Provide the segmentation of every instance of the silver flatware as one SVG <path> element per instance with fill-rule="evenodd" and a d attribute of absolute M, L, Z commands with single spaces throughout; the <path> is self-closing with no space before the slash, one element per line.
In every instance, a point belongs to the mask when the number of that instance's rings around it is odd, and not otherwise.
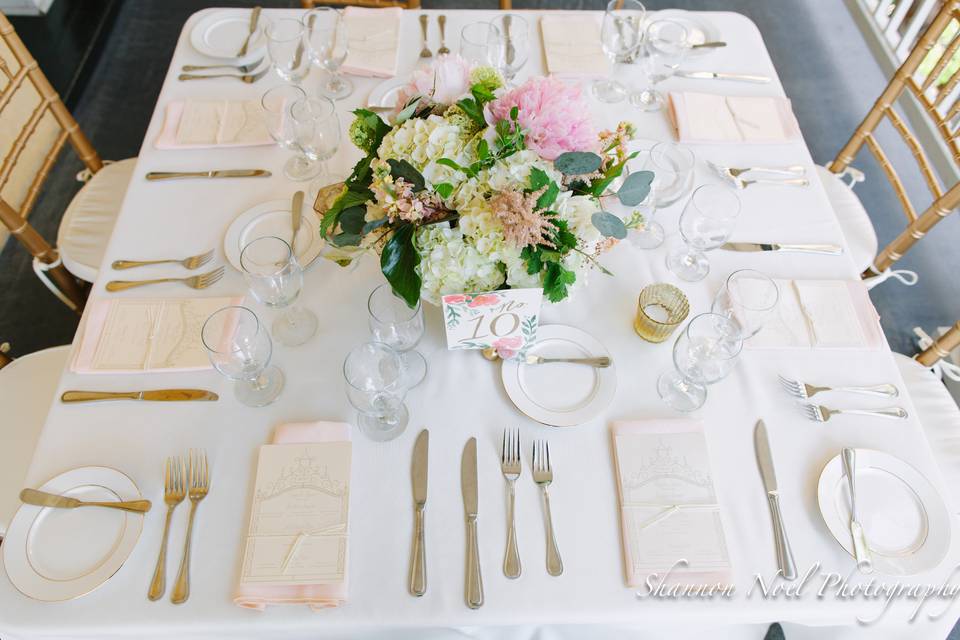
<path fill-rule="evenodd" d="M 505 47 L 505 62 L 508 67 L 512 66 L 515 59 L 515 48 L 510 33 L 510 29 L 512 22 L 512 16 L 508 14 L 505 14 L 502 21 L 504 31 Z"/>
<path fill-rule="evenodd" d="M 694 49 L 703 49 L 722 48 L 727 46 L 727 43 L 723 41 L 709 41 L 702 43 L 693 45 L 689 48 Z"/>
<path fill-rule="evenodd" d="M 437 17 L 440 34 L 440 46 L 438 49 L 438 54 L 441 55 L 449 54 L 450 50 L 445 44 L 445 34 L 446 16 L 442 14 Z"/>
<path fill-rule="evenodd" d="M 410 593 L 415 596 L 423 596 L 426 590 L 425 535 L 425 505 L 427 497 L 428 479 L 428 467 L 429 433 L 427 429 L 423 429 L 418 436 L 415 443 L 411 465 L 411 476 L 415 515 L 415 528 L 410 563 L 409 586 Z"/>
<path fill-rule="evenodd" d="M 209 263 L 215 252 L 211 250 L 204 253 L 181 259 L 170 259 L 148 260 L 135 261 L 133 260 L 117 260 L 111 263 L 111 267 L 116 270 L 120 270 L 144 266 L 160 264 L 179 264 L 189 270 L 194 270 Z"/>
<path fill-rule="evenodd" d="M 107 291 L 115 292 L 152 284 L 177 282 L 182 283 L 191 288 L 196 289 L 204 289 L 210 287 L 221 279 L 225 271 L 225 267 L 220 267 L 212 271 L 203 274 L 182 278 L 162 278 L 145 280 L 125 281 L 119 280 L 109 281 L 105 287 Z"/>
<path fill-rule="evenodd" d="M 611 358 L 605 356 L 599 357 L 570 358 L 550 357 L 545 357 L 533 354 L 529 354 L 524 357 L 524 363 L 528 365 L 536 365 L 554 363 L 564 363 L 581 364 L 599 368 L 604 368 L 609 367 L 612 361 Z"/>
<path fill-rule="evenodd" d="M 298 191 L 294 193 L 292 200 L 291 213 L 292 236 L 290 246 L 293 251 L 297 234 L 301 225 L 302 215 L 302 207 L 305 193 L 302 191 Z"/>
<path fill-rule="evenodd" d="M 432 58 L 432 53 L 428 46 L 428 16 L 421 13 L 419 17 L 422 33 L 422 41 L 423 43 L 421 51 L 419 55 L 420 58 Z"/>
<path fill-rule="evenodd" d="M 806 404 L 808 405 L 803 405 L 804 411 L 808 418 L 817 422 L 826 422 L 834 415 L 846 414 L 888 418 L 891 419 L 904 419 L 908 418 L 908 413 L 902 407 L 891 407 L 876 409 L 834 409 L 821 405 Z"/>
<path fill-rule="evenodd" d="M 250 40 L 256 31 L 261 11 L 262 10 L 260 6 L 255 6 L 251 12 L 248 33 L 240 49 L 239 49 L 236 57 L 241 57 L 247 55 Z"/>
<path fill-rule="evenodd" d="M 242 74 L 249 74 L 255 71 L 263 62 L 263 58 L 252 63 L 241 65 L 218 64 L 214 65 L 183 65 L 180 71 L 185 72 L 201 71 L 223 69 L 232 70 Z"/>
<path fill-rule="evenodd" d="M 521 563 L 518 550 L 515 522 L 515 485 L 521 474 L 521 459 L 519 430 L 505 430 L 502 437 L 501 470 L 508 487 L 508 509 L 507 516 L 508 524 L 506 546 L 503 564 L 504 575 L 509 578 L 518 578 L 521 574 Z"/>
<path fill-rule="evenodd" d="M 540 488 L 544 513 L 546 536 L 546 565 L 548 573 L 553 576 L 560 576 L 564 570 L 553 528 L 548 488 L 552 482 L 553 476 L 548 444 L 544 439 L 533 442 L 533 456 L 532 461 L 533 479 Z"/>
<path fill-rule="evenodd" d="M 833 387 L 811 385 L 798 380 L 789 379 L 781 375 L 778 377 L 781 385 L 792 395 L 801 399 L 808 399 L 818 393 L 831 391 L 846 392 L 885 397 L 897 397 L 899 393 L 897 387 L 891 384 L 884 384 L 864 386 L 855 386 Z"/>
<path fill-rule="evenodd" d="M 146 179 L 150 181 L 155 181 L 177 179 L 213 179 L 226 178 L 269 177 L 273 174 L 270 171 L 262 169 L 227 169 L 225 170 L 193 171 L 181 171 L 177 172 L 169 171 L 153 171 L 146 174 Z"/>
<path fill-rule="evenodd" d="M 171 600 L 175 604 L 181 604 L 189 598 L 190 588 L 189 578 L 192 534 L 194 520 L 199 503 L 207 496 L 210 486 L 209 468 L 206 453 L 201 450 L 190 452 L 188 468 L 189 487 L 187 493 L 191 504 L 183 553 Z"/>
<path fill-rule="evenodd" d="M 70 497 L 63 496 L 25 487 L 19 495 L 21 502 L 29 505 L 53 508 L 62 508 L 71 509 L 83 507 L 99 507 L 110 508 L 140 513 L 145 513 L 149 511 L 152 503 L 148 500 L 118 501 L 85 501 Z"/>
<path fill-rule="evenodd" d="M 484 601 L 482 578 L 479 557 L 477 526 L 478 510 L 477 446 L 476 437 L 471 437 L 466 444 L 462 453 L 461 466 L 461 486 L 467 530 L 467 545 L 465 579 L 465 599 L 469 608 L 476 609 L 482 606 Z"/>
<path fill-rule="evenodd" d="M 719 247 L 723 250 L 745 252 L 786 252 L 805 253 L 825 255 L 841 255 L 843 251 L 842 247 L 838 245 L 828 244 L 803 244 L 740 242 L 727 242 Z"/>
<path fill-rule="evenodd" d="M 745 167 L 739 168 L 722 166 L 708 160 L 707 164 L 717 172 L 721 174 L 727 174 L 736 177 L 746 173 L 765 173 L 777 175 L 794 176 L 803 176 L 806 172 L 806 168 L 802 165 L 797 165 L 782 167 Z"/>
<path fill-rule="evenodd" d="M 164 499 L 167 509 L 162 538 L 154 573 L 148 591 L 148 600 L 155 601 L 162 597 L 165 591 L 166 557 L 170 525 L 175 508 L 182 502 L 186 494 L 186 468 L 181 456 L 167 458 L 164 470 Z"/>
<path fill-rule="evenodd" d="M 745 179 L 731 176 L 722 176 L 731 184 L 738 189 L 741 190 L 753 185 L 784 186 L 789 186 L 804 187 L 809 186 L 809 181 L 804 178 L 782 179 L 769 179 L 757 178 Z"/>
<path fill-rule="evenodd" d="M 856 504 L 856 487 L 855 483 L 856 467 L 856 454 L 853 448 L 844 448 L 841 453 L 841 457 L 845 476 L 847 477 L 851 503 L 850 526 L 854 552 L 858 570 L 868 574 L 872 572 L 872 561 L 862 526 L 857 517 Z"/>
<path fill-rule="evenodd" d="M 158 389 L 154 390 L 132 391 L 127 392 L 119 391 L 101 391 L 67 390 L 61 396 L 61 401 L 67 403 L 119 400 L 152 401 L 166 402 L 173 401 L 218 401 L 218 395 L 213 392 L 201 389 Z"/>
<path fill-rule="evenodd" d="M 755 427 L 754 438 L 755 451 L 762 480 L 767 497 L 772 519 L 778 566 L 784 579 L 793 580 L 797 578 L 797 570 L 787 536 L 779 504 L 779 494 L 767 432 L 763 420 L 758 420 Z"/>
<path fill-rule="evenodd" d="M 771 78 L 763 75 L 705 71 L 687 71 L 679 70 L 674 73 L 678 77 L 690 79 L 714 79 L 730 81 L 738 81 L 762 84 L 766 84 L 771 82 Z"/>
<path fill-rule="evenodd" d="M 270 65 L 255 73 L 248 73 L 240 75 L 234 74 L 198 74 L 182 73 L 178 76 L 178 80 L 182 81 L 225 78 L 231 78 L 236 79 L 248 84 L 255 83 L 266 75 L 270 70 Z"/>
<path fill-rule="evenodd" d="M 808 179 L 797 177 L 783 179 L 759 178 L 753 177 L 744 179 L 741 175 L 748 172 L 792 176 L 803 175 L 804 167 L 790 167 L 785 169 L 752 167 L 737 169 L 722 167 L 707 160 L 707 163 L 717 175 L 737 188 L 742 190 L 751 185 L 758 184 L 786 186 L 809 186 Z M 799 175 L 794 169 L 800 168 Z"/>

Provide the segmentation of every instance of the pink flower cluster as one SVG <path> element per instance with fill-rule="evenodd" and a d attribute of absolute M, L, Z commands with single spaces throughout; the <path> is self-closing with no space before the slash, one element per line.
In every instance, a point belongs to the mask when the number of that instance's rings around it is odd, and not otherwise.
<path fill-rule="evenodd" d="M 421 96 L 433 103 L 450 105 L 470 91 L 470 64 L 458 55 L 440 55 L 429 66 L 421 68 L 413 72 L 409 83 L 399 91 L 395 108 L 398 112 L 412 97 Z"/>
<path fill-rule="evenodd" d="M 445 212 L 438 196 L 428 191 L 414 192 L 413 187 L 402 178 L 397 178 L 393 183 L 392 189 L 388 193 L 389 185 L 379 185 L 375 182 L 371 187 L 378 202 L 384 207 L 388 217 L 392 223 L 397 219 L 413 223 L 426 222 L 434 218 L 442 217 Z"/>
<path fill-rule="evenodd" d="M 518 87 L 504 94 L 487 105 L 489 110 L 488 119 L 492 124 L 503 119 L 509 119 L 511 109 L 515 106 L 519 108 L 518 119 L 520 125 L 526 132 L 526 145 L 545 159 L 552 160 L 566 151 L 591 151 L 597 144 L 597 135 L 590 118 L 590 111 L 578 86 L 568 85 L 559 79 L 548 77 L 534 77 Z"/>

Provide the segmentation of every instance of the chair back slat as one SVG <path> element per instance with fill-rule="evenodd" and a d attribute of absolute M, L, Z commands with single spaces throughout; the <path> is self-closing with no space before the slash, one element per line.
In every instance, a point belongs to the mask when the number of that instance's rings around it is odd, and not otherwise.
<path fill-rule="evenodd" d="M 949 356 L 951 351 L 960 346 L 960 321 L 959 321 L 939 338 L 933 342 L 931 346 L 915 356 L 917 361 L 926 366 L 931 366 L 941 359 Z"/>

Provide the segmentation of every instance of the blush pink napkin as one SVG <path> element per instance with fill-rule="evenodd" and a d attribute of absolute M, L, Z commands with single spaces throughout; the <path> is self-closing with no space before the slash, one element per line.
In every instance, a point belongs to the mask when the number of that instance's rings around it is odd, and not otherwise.
<path fill-rule="evenodd" d="M 669 97 L 669 116 L 678 141 L 686 143 L 725 143 L 730 142 L 753 143 L 783 143 L 800 139 L 800 129 L 787 98 L 756 96 L 730 96 L 693 92 L 670 92 Z"/>
<path fill-rule="evenodd" d="M 351 75 L 386 78 L 393 77 L 397 74 L 399 59 L 400 22 L 404 11 L 400 7 L 386 8 L 368 8 L 349 6 L 344 9 L 344 19 L 348 27 L 348 54 L 341 68 L 342 72 Z M 392 47 L 382 48 L 385 42 L 377 35 L 383 32 L 392 33 L 394 40 Z"/>
<path fill-rule="evenodd" d="M 337 584 L 322 584 L 289 586 L 239 585 L 233 602 L 241 607 L 263 611 L 268 605 L 305 605 L 316 611 L 345 605 L 348 591 L 348 583 L 345 572 L 344 582 Z M 350 426 L 345 423 L 319 421 L 311 423 L 294 423 L 281 425 L 275 429 L 272 444 L 294 444 L 350 441 Z"/>

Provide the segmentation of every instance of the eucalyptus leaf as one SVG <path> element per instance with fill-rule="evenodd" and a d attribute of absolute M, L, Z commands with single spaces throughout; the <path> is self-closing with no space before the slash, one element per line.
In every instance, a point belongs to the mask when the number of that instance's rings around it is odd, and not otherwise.
<path fill-rule="evenodd" d="M 365 235 L 383 226 L 388 223 L 389 219 L 386 217 L 384 217 L 379 219 L 370 221 L 365 223 L 361 231 L 361 235 Z"/>
<path fill-rule="evenodd" d="M 417 109 L 421 100 L 419 95 L 408 102 L 404 107 L 397 115 L 395 119 L 395 124 L 399 125 L 413 116 Z"/>
<path fill-rule="evenodd" d="M 639 171 L 639 172 L 629 174 L 618 191 L 617 195 L 621 203 L 625 206 L 637 206 L 646 198 L 650 191 L 651 184 L 654 177 L 654 173 L 650 171 Z"/>
<path fill-rule="evenodd" d="M 397 228 L 385 244 L 381 256 L 381 270 L 391 285 L 394 292 L 404 299 L 408 306 L 414 308 L 419 300 L 422 282 L 416 270 L 420 260 L 419 255 L 414 245 L 413 238 L 415 229 L 410 223 L 404 223 Z"/>
<path fill-rule="evenodd" d="M 581 175 L 593 173 L 599 169 L 602 163 L 602 158 L 597 154 L 589 152 L 572 151 L 574 152 L 566 152 L 557 157 L 554 161 L 555 168 L 565 175 Z"/>
<path fill-rule="evenodd" d="M 627 234 L 627 230 L 622 220 L 617 216 L 611 213 L 604 211 L 600 211 L 593 214 L 591 219 L 593 224 L 600 232 L 604 237 L 612 237 L 619 240 L 626 238 Z"/>
<path fill-rule="evenodd" d="M 421 173 L 411 164 L 405 159 L 398 160 L 390 158 L 387 161 L 391 169 L 391 176 L 395 179 L 402 178 L 407 182 L 412 185 L 414 192 L 422 191 L 425 187 L 425 180 Z"/>

